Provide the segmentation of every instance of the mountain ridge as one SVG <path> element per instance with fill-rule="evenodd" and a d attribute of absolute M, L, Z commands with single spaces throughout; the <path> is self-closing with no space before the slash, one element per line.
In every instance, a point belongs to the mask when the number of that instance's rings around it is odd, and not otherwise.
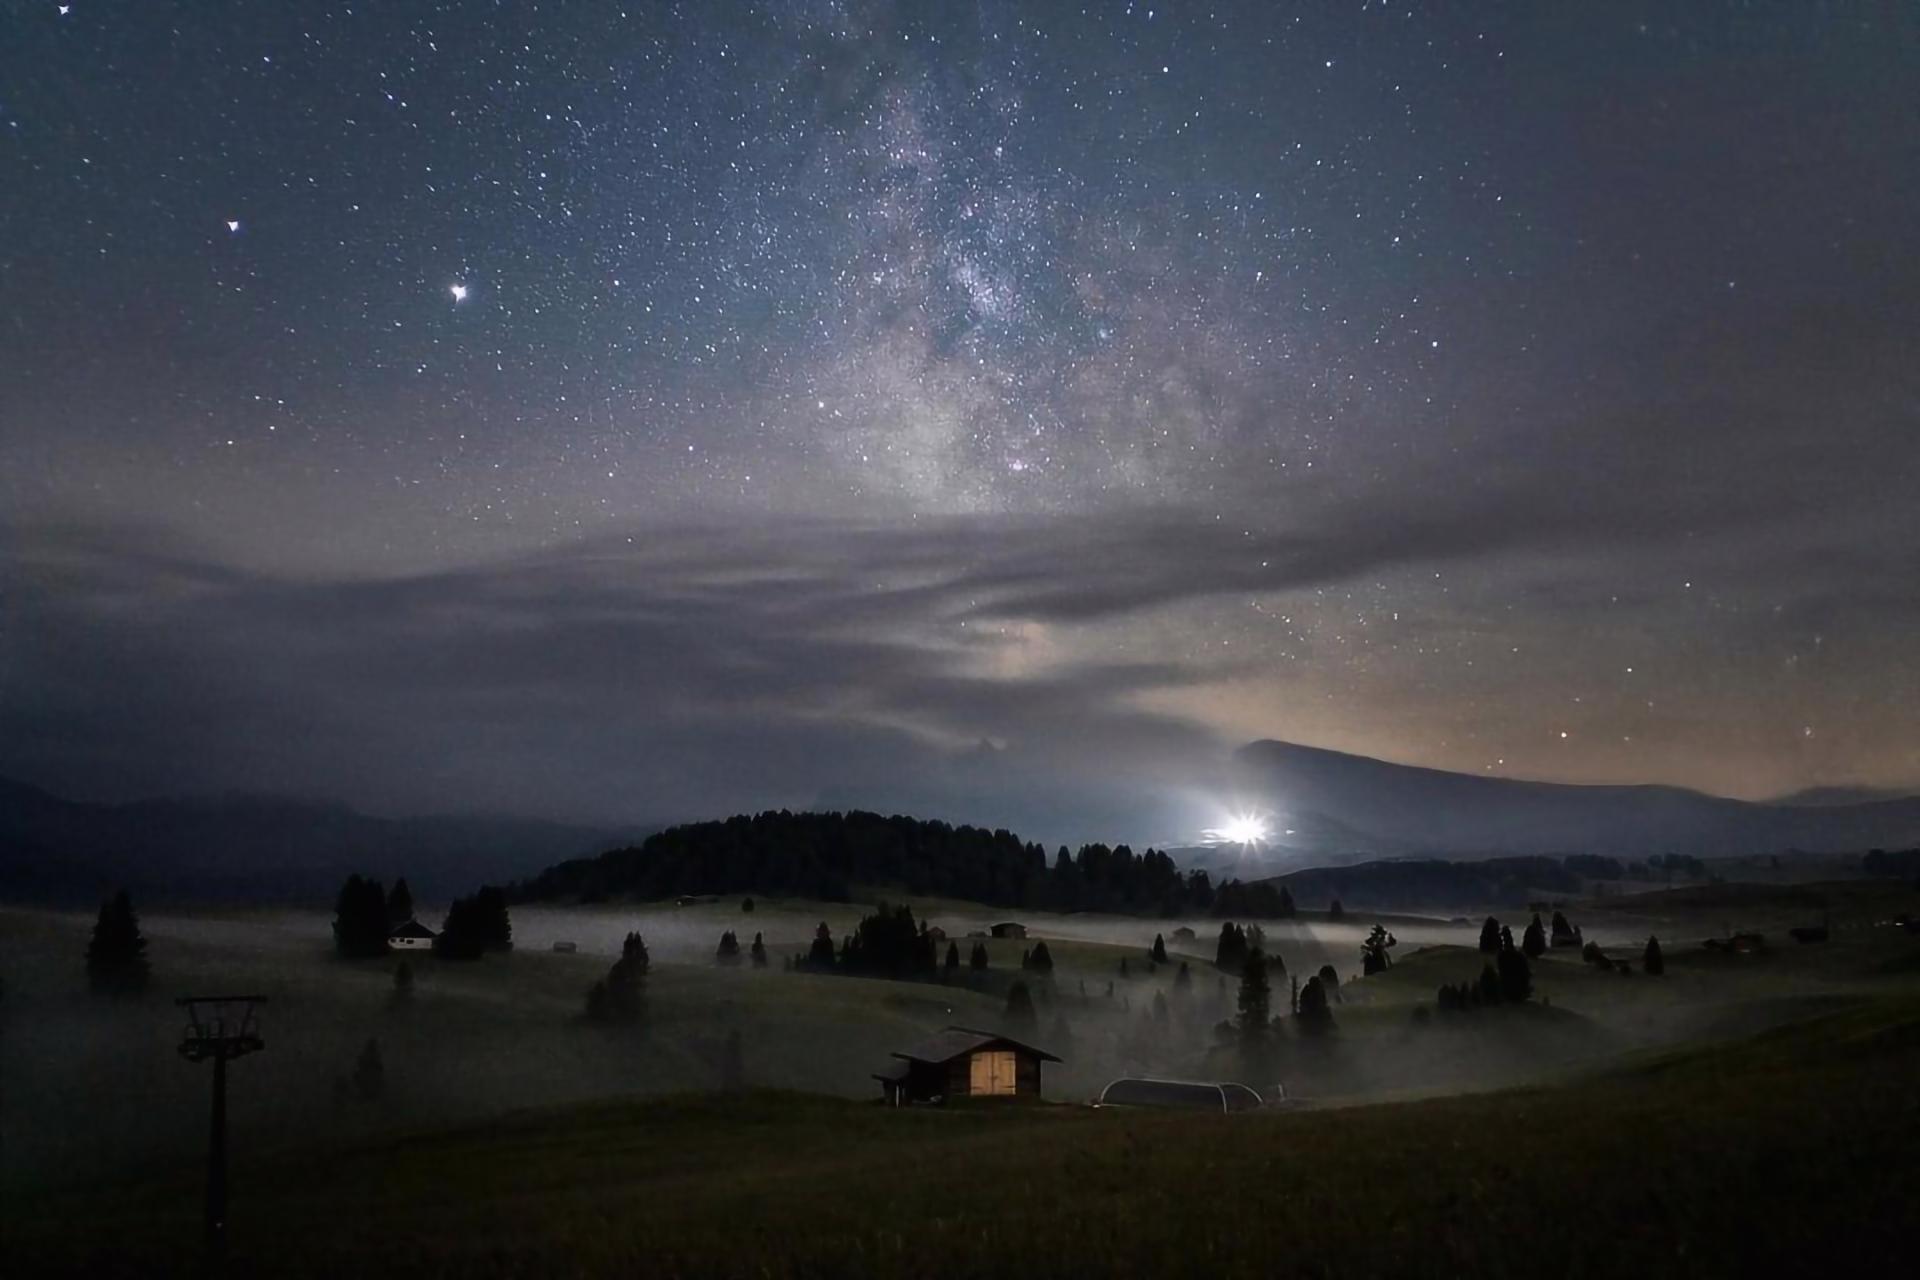
<path fill-rule="evenodd" d="M 1582 852 L 1635 858 L 1669 851 L 1705 857 L 1800 851 L 1839 853 L 1920 843 L 1920 797 L 1902 796 L 1853 802 L 1791 805 L 1734 799 L 1665 784 L 1572 784 L 1466 774 L 1268 739 L 1249 743 L 1234 754 L 1237 787 L 1290 827 L 1313 821 L 1355 832 L 1368 843 L 1363 847 L 1293 850 L 1306 855 L 1351 859 L 1358 856 L 1480 857 Z"/>

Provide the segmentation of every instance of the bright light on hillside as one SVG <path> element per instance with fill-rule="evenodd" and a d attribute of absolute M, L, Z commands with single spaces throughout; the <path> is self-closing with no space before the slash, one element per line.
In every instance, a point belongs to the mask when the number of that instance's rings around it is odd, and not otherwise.
<path fill-rule="evenodd" d="M 1232 816 L 1218 828 L 1209 829 L 1205 835 L 1214 842 L 1246 845 L 1259 843 L 1267 839 L 1270 833 L 1266 821 L 1256 813 Z"/>

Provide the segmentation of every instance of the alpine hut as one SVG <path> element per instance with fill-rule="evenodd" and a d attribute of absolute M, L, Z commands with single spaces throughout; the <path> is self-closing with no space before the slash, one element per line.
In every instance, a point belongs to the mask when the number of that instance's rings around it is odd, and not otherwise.
<path fill-rule="evenodd" d="M 388 938 L 388 947 L 399 950 L 430 949 L 437 935 L 433 930 L 414 919 L 409 919 L 403 923 L 392 926 Z"/>
<path fill-rule="evenodd" d="M 1048 1052 L 997 1033 L 950 1025 L 926 1042 L 908 1051 L 894 1052 L 895 1062 L 873 1076 L 880 1082 L 888 1106 L 900 1106 L 915 1102 L 941 1102 L 966 1097 L 1040 1098 L 1042 1062 L 1062 1060 Z"/>

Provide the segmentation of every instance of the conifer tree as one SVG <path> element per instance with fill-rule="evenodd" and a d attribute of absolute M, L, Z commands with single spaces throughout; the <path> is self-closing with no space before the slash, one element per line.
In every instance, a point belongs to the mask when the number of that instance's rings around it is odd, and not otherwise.
<path fill-rule="evenodd" d="M 1238 998 L 1238 1027 L 1243 1043 L 1256 1043 L 1265 1038 L 1270 1020 L 1270 992 L 1265 955 L 1256 949 L 1248 952 L 1243 962 Z"/>
<path fill-rule="evenodd" d="M 835 951 L 832 934 L 826 922 L 822 921 L 818 924 L 815 935 L 808 954 L 807 963 L 812 967 L 830 971 L 835 965 Z"/>
<path fill-rule="evenodd" d="M 1545 931 L 1538 913 L 1536 911 L 1524 933 L 1521 946 L 1524 953 L 1529 959 L 1536 959 L 1547 951 L 1547 944 Z"/>
<path fill-rule="evenodd" d="M 1233 921 L 1223 923 L 1216 949 L 1216 966 L 1225 972 L 1238 972 L 1243 968 L 1249 948 L 1245 932 Z"/>
<path fill-rule="evenodd" d="M 970 969 L 975 972 L 984 972 L 989 966 L 989 955 L 984 943 L 976 941 L 970 954 L 969 965 Z"/>
<path fill-rule="evenodd" d="M 1331 964 L 1325 964 L 1318 971 L 1316 975 L 1325 990 L 1336 1003 L 1341 1001 L 1339 976 L 1337 972 Z"/>
<path fill-rule="evenodd" d="M 1308 979 L 1299 992 L 1297 1017 L 1300 1025 L 1310 1031 L 1324 1030 L 1332 1026 L 1333 1020 L 1326 989 L 1316 975 Z"/>
<path fill-rule="evenodd" d="M 147 942 L 140 930 L 137 916 L 128 893 L 121 889 L 101 906 L 86 953 L 89 982 L 94 991 L 116 993 L 131 993 L 144 988 L 148 975 L 146 952 Z"/>
<path fill-rule="evenodd" d="M 621 956 L 610 969 L 605 979 L 593 984 L 587 996 L 587 1017 L 593 1021 L 615 1023 L 638 1022 L 643 1011 L 645 984 L 650 967 L 650 957 L 642 936 L 630 931 L 623 941 Z"/>
<path fill-rule="evenodd" d="M 1397 944 L 1397 939 L 1383 925 L 1376 923 L 1372 928 L 1367 939 L 1362 945 L 1362 974 L 1368 976 L 1383 972 L 1391 966 L 1390 950 Z"/>
<path fill-rule="evenodd" d="M 1503 999 L 1510 1003 L 1519 1003 L 1528 1000 L 1532 993 L 1530 965 L 1520 950 L 1508 945 L 1497 956 L 1497 970 Z"/>
<path fill-rule="evenodd" d="M 510 951 L 513 944 L 509 909 L 504 890 L 496 886 L 482 886 L 475 896 L 476 921 L 483 947 L 491 951 Z"/>
<path fill-rule="evenodd" d="M 1030 967 L 1035 972 L 1045 974 L 1052 974 L 1054 967 L 1054 962 L 1046 941 L 1041 941 L 1033 948 L 1030 958 Z"/>
<path fill-rule="evenodd" d="M 1643 954 L 1643 969 L 1646 974 L 1660 977 L 1664 972 L 1664 961 L 1658 938 L 1650 935 Z"/>
<path fill-rule="evenodd" d="M 736 933 L 731 930 L 723 931 L 716 950 L 716 962 L 722 965 L 731 966 L 740 964 L 741 952 Z"/>
<path fill-rule="evenodd" d="M 950 977 L 957 975 L 960 965 L 960 956 L 957 942 L 950 941 L 945 961 L 945 973 Z"/>
<path fill-rule="evenodd" d="M 1557 910 L 1552 914 L 1550 942 L 1553 947 L 1578 945 L 1579 936 L 1569 923 L 1564 914 Z"/>
<path fill-rule="evenodd" d="M 1485 954 L 1497 954 L 1500 949 L 1500 925 L 1496 918 L 1490 916 L 1485 919 L 1479 938 L 1479 951 Z"/>
<path fill-rule="evenodd" d="M 387 895 L 378 881 L 355 874 L 348 877 L 336 899 L 336 916 L 333 927 L 338 954 L 350 958 L 363 958 L 387 953 L 390 928 Z"/>
<path fill-rule="evenodd" d="M 1344 920 L 1345 910 L 1340 900 L 1336 898 L 1331 903 L 1328 914 L 1331 921 L 1339 921 Z"/>
<path fill-rule="evenodd" d="M 1163 935 L 1157 933 L 1150 952 L 1150 958 L 1156 964 L 1168 964 L 1168 956 Z"/>
<path fill-rule="evenodd" d="M 762 933 L 756 931 L 751 947 L 751 959 L 753 968 L 764 968 L 768 967 L 769 960 Z"/>

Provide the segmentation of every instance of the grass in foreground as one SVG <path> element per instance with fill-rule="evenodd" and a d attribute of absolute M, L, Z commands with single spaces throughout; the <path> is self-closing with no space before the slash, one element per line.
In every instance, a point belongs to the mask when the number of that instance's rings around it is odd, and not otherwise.
<path fill-rule="evenodd" d="M 1748 1041 L 1661 1056 L 1567 1087 L 1332 1111 L 1223 1117 L 1122 1113 L 1066 1107 L 974 1107 L 904 1112 L 798 1094 L 686 1098 L 522 1114 L 498 1125 L 386 1143 L 303 1161 L 237 1164 L 233 1209 L 235 1273 L 269 1275 L 547 1276 L 678 1275 L 836 1276 L 1034 1272 L 1150 1276 L 1446 1274 L 1517 1275 L 1784 1274 L 1899 1257 L 1918 1224 L 1909 1192 L 1920 1172 L 1920 1006 L 1909 997 L 1872 1003 Z M 94 1198 L 14 1205 L 6 1253 L 33 1273 L 149 1274 L 194 1268 L 198 1184 L 185 1178 Z"/>

